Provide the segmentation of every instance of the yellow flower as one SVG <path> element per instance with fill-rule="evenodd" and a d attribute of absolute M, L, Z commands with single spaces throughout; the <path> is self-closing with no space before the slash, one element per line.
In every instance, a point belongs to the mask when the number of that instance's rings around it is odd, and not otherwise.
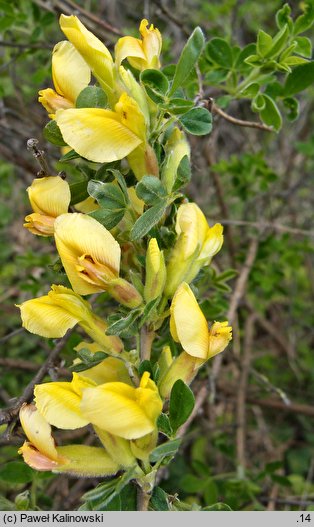
<path fill-rule="evenodd" d="M 67 16 L 62 14 L 59 21 L 61 29 L 68 39 L 73 45 L 90 68 L 92 72 L 107 95 L 110 103 L 113 104 L 118 99 L 119 88 L 115 78 L 115 70 L 113 60 L 111 54 L 104 44 L 84 26 L 76 16 Z"/>
<path fill-rule="evenodd" d="M 232 337 L 232 330 L 227 321 L 223 322 L 215 322 L 209 331 L 207 322 L 188 284 L 182 283 L 176 292 L 173 298 L 170 310 L 170 328 L 171 334 L 175 341 L 180 342 L 183 348 L 187 354 L 205 361 L 224 350 L 228 344 Z"/>
<path fill-rule="evenodd" d="M 39 91 L 39 102 L 43 105 L 50 115 L 50 117 L 54 117 L 55 112 L 59 109 L 65 109 L 75 107 L 75 101 L 79 94 L 85 87 L 89 85 L 91 77 L 91 73 L 89 67 L 75 48 L 70 42 L 65 41 L 61 41 L 54 47 L 52 57 L 52 77 L 56 92 L 50 88 Z"/>
<path fill-rule="evenodd" d="M 142 19 L 139 30 L 142 38 L 141 40 L 130 36 L 123 37 L 119 39 L 115 47 L 115 56 L 118 67 L 124 59 L 127 58 L 131 66 L 138 70 L 142 70 L 150 68 L 159 69 L 160 65 L 159 58 L 162 45 L 162 39 L 159 30 L 152 25 L 149 26 L 148 20 Z"/>
<path fill-rule="evenodd" d="M 57 382 L 47 383 L 36 386 L 34 391 L 35 395 L 36 406 L 47 422 L 61 429 L 73 429 L 82 427 L 89 423 L 93 424 L 96 428 L 124 439 L 136 439 L 144 436 L 154 431 L 156 427 L 156 421 L 162 410 L 162 403 L 155 383 L 149 379 L 149 375 L 146 371 L 142 377 L 139 388 L 135 388 L 122 382 L 108 382 L 98 385 L 91 379 L 84 377 L 85 371 L 81 375 L 73 374 L 73 382 Z"/>
<path fill-rule="evenodd" d="M 149 379 L 149 375 L 146 371 L 142 377 L 139 388 L 134 388 L 123 383 L 116 382 L 108 383 L 96 387 L 86 388 L 83 392 L 81 407 L 82 414 L 94 425 L 112 434 L 125 439 L 136 439 L 144 436 L 154 431 L 156 426 L 156 421 L 162 410 L 162 403 L 155 383 Z M 105 407 L 106 411 L 102 411 Z"/>
<path fill-rule="evenodd" d="M 56 115 L 56 121 L 60 129 L 65 142 L 69 145 L 81 156 L 91 161 L 103 163 L 120 160 L 129 154 L 145 140 L 145 123 L 143 115 L 134 100 L 126 94 L 122 94 L 119 101 L 116 106 L 116 111 L 99 108 L 83 108 L 64 110 L 59 110 Z"/>
<path fill-rule="evenodd" d="M 50 470 L 57 473 L 66 473 L 79 476 L 87 477 L 91 477 L 113 475 L 119 470 L 120 466 L 117 462 L 112 459 L 103 448 L 93 447 L 82 445 L 72 445 L 56 447 L 51 432 L 51 427 L 34 405 L 28 405 L 24 404 L 20 411 L 20 421 L 29 442 L 26 441 L 19 450 L 19 453 L 23 455 L 24 460 L 28 465 L 37 470 L 42 471 Z"/>
<path fill-rule="evenodd" d="M 125 280 L 119 277 L 121 251 L 119 245 L 108 230 L 93 218 L 79 213 L 60 215 L 55 223 L 55 240 L 58 251 L 68 277 L 75 292 L 84 295 L 107 290 L 118 302 L 130 307 L 138 307 L 142 302 L 142 298 L 135 288 Z"/>
<path fill-rule="evenodd" d="M 49 338 L 59 338 L 65 335 L 67 330 L 79 324 L 92 339 L 99 343 L 102 349 L 109 353 L 117 354 L 122 350 L 123 346 L 121 340 L 117 337 L 106 336 L 105 332 L 108 326 L 103 320 L 92 312 L 90 305 L 77 294 L 71 290 L 61 285 L 53 285 L 51 290 L 47 295 L 26 301 L 16 307 L 20 308 L 23 325 L 27 330 L 38 335 Z"/>
<path fill-rule="evenodd" d="M 54 222 L 56 217 L 67 212 L 71 201 L 71 195 L 68 183 L 58 176 L 40 178 L 34 179 L 31 185 L 27 190 L 30 202 L 34 213 L 26 216 L 24 227 L 34 234 L 45 236 L 53 235 L 54 231 Z"/>
<path fill-rule="evenodd" d="M 178 286 L 184 281 L 190 283 L 195 277 L 203 266 L 210 264 L 212 258 L 221 248 L 223 242 L 222 227 L 219 223 L 210 228 L 206 219 L 200 208 L 194 203 L 187 203 L 180 206 L 177 213 L 176 230 L 178 237 L 174 247 L 170 253 L 169 260 L 167 266 L 167 280 L 165 288 L 165 295 L 169 298 L 174 294 Z"/>
<path fill-rule="evenodd" d="M 166 270 L 163 253 L 159 248 L 156 238 L 152 238 L 149 243 L 146 256 L 146 278 L 144 290 L 144 297 L 147 303 L 153 300 L 158 297 L 162 294 L 166 279 Z"/>

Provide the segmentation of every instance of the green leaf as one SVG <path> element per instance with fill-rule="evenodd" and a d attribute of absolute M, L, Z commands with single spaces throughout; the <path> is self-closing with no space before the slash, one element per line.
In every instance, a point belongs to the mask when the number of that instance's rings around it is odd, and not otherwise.
<path fill-rule="evenodd" d="M 280 65 L 295 66 L 302 64 L 308 63 L 308 60 L 304 58 L 295 56 L 290 56 L 286 58 L 285 57 L 284 61 L 280 62 Z"/>
<path fill-rule="evenodd" d="M 176 454 L 181 443 L 181 439 L 174 439 L 176 440 L 167 441 L 167 442 L 160 445 L 153 450 L 150 455 L 150 460 L 151 462 L 155 462 L 160 460 L 164 458 L 164 457 L 173 456 Z"/>
<path fill-rule="evenodd" d="M 218 502 L 218 503 L 205 507 L 200 510 L 205 511 L 232 511 L 232 510 L 229 505 L 226 504 L 221 502 Z"/>
<path fill-rule="evenodd" d="M 138 373 L 140 377 L 142 376 L 145 371 L 146 373 L 146 371 L 150 373 L 150 377 L 153 378 L 153 372 L 152 365 L 150 360 L 145 360 L 141 362 L 138 369 Z"/>
<path fill-rule="evenodd" d="M 307 58 L 311 58 L 312 54 L 312 44 L 310 39 L 306 37 L 300 37 L 300 36 L 295 38 L 294 42 L 296 43 L 296 48 L 295 46 L 294 52 Z"/>
<path fill-rule="evenodd" d="M 84 348 L 78 351 L 78 356 L 82 362 L 78 364 L 75 364 L 69 368 L 73 372 L 78 372 L 83 371 L 97 365 L 109 356 L 107 354 L 101 351 L 94 353 L 87 349 L 88 348 Z"/>
<path fill-rule="evenodd" d="M 85 500 L 85 502 L 79 510 L 104 510 L 124 489 L 128 484 L 134 477 L 136 469 L 136 465 L 127 470 L 123 475 L 113 479 L 108 482 L 105 482 L 99 485 L 94 489 L 86 493 L 82 496 L 82 500 Z"/>
<path fill-rule="evenodd" d="M 176 178 L 172 190 L 175 191 L 183 187 L 190 181 L 191 177 L 191 166 L 190 161 L 187 155 L 182 158 L 178 167 L 177 172 Z"/>
<path fill-rule="evenodd" d="M 3 511 L 10 511 L 17 510 L 15 503 L 6 499 L 6 498 L 0 495 L 0 510 Z"/>
<path fill-rule="evenodd" d="M 181 55 L 177 64 L 175 72 L 171 89 L 169 95 L 173 94 L 178 88 L 182 86 L 187 77 L 189 76 L 191 71 L 197 63 L 204 46 L 205 41 L 203 33 L 201 29 L 197 26 L 189 38 L 182 51 Z"/>
<path fill-rule="evenodd" d="M 305 89 L 309 86 L 313 84 L 314 80 L 314 62 L 311 62 L 297 66 L 287 78 L 284 88 L 284 95 L 289 96 L 297 94 Z"/>
<path fill-rule="evenodd" d="M 110 324 L 107 329 L 106 332 L 107 335 L 114 335 L 126 337 L 133 335 L 133 329 L 132 327 L 136 320 L 140 315 L 140 310 L 134 310 L 124 317 L 122 317 L 119 315 L 115 315 L 111 317 L 108 317 L 108 323 Z M 114 321 L 111 323 L 112 318 Z"/>
<path fill-rule="evenodd" d="M 287 24 L 290 30 L 293 26 L 293 22 L 290 16 L 291 10 L 290 6 L 286 3 L 281 9 L 277 11 L 276 16 L 276 22 L 279 29 L 280 29 L 285 25 Z"/>
<path fill-rule="evenodd" d="M 258 31 L 257 40 L 257 45 L 256 50 L 258 54 L 262 57 L 265 57 L 271 48 L 273 43 L 273 41 L 272 37 L 261 29 Z"/>
<path fill-rule="evenodd" d="M 50 120 L 46 125 L 43 130 L 43 134 L 45 139 L 51 143 L 57 146 L 66 146 L 66 144 L 64 140 L 63 139 L 60 129 L 57 124 L 55 120 Z"/>
<path fill-rule="evenodd" d="M 314 6 L 312 0 L 307 0 L 309 1 L 303 2 L 304 9 L 304 13 L 297 18 L 294 24 L 294 34 L 297 35 L 304 32 L 312 26 L 314 21 Z"/>
<path fill-rule="evenodd" d="M 125 194 L 121 189 L 120 186 L 114 183 L 105 183 L 95 180 L 90 180 L 87 187 L 89 195 L 95 198 L 100 206 L 101 208 L 89 214 L 90 216 L 96 219 L 108 229 L 110 230 L 120 222 L 125 213 L 127 202 Z"/>
<path fill-rule="evenodd" d="M 277 34 L 273 39 L 271 48 L 268 50 L 264 56 L 266 58 L 272 59 L 277 57 L 281 52 L 285 46 L 288 40 L 289 36 L 289 30 L 288 25 L 285 25 Z"/>
<path fill-rule="evenodd" d="M 258 93 L 254 99 L 252 101 L 251 107 L 254 112 L 258 112 L 262 111 L 265 107 L 266 103 L 265 102 L 264 96 L 260 93 Z"/>
<path fill-rule="evenodd" d="M 170 423 L 169 418 L 165 413 L 161 413 L 157 420 L 157 426 L 160 432 L 164 434 L 169 437 L 171 437 L 173 433 L 173 430 Z"/>
<path fill-rule="evenodd" d="M 87 176 L 85 175 L 81 172 L 80 174 L 75 180 L 69 181 L 69 185 L 71 194 L 71 200 L 70 205 L 74 205 L 82 201 L 88 197 L 87 187 L 88 181 Z"/>
<path fill-rule="evenodd" d="M 130 236 L 130 240 L 136 240 L 140 239 L 146 235 L 162 218 L 166 210 L 167 202 L 161 202 L 152 207 L 146 211 L 144 213 L 135 223 L 131 231 Z"/>
<path fill-rule="evenodd" d="M 248 57 L 253 55 L 256 56 L 256 44 L 252 43 L 243 48 L 237 58 L 235 64 L 235 68 L 241 72 L 244 70 L 247 70 L 249 65 L 245 62 Z"/>
<path fill-rule="evenodd" d="M 12 461 L 5 464 L 0 467 L 0 480 L 13 484 L 23 484 L 28 483 L 32 481 L 34 477 L 34 472 L 29 466 L 22 462 L 18 461 Z"/>
<path fill-rule="evenodd" d="M 160 301 L 160 297 L 158 297 L 153 300 L 150 301 L 145 307 L 142 314 L 141 321 L 139 325 L 140 328 L 149 320 L 152 315 L 153 317 L 156 312 L 156 309 Z"/>
<path fill-rule="evenodd" d="M 148 205 L 153 205 L 158 202 L 163 201 L 167 197 L 167 193 L 161 182 L 157 177 L 153 176 L 144 176 L 141 180 L 136 187 L 136 192 L 137 196 L 141 199 Z"/>
<path fill-rule="evenodd" d="M 154 102 L 158 104 L 163 102 L 167 93 L 169 89 L 169 82 L 166 76 L 161 71 L 154 69 L 148 69 L 141 72 L 140 79 L 145 88 L 148 95 Z"/>
<path fill-rule="evenodd" d="M 170 396 L 169 411 L 169 417 L 170 423 L 174 432 L 176 432 L 179 427 L 187 420 L 191 413 L 193 409 L 195 404 L 195 400 L 194 395 L 191 389 L 179 378 L 174 384 L 172 388 Z"/>
<path fill-rule="evenodd" d="M 256 97 L 257 94 L 260 88 L 259 84 L 255 82 L 256 83 L 252 83 L 245 88 L 241 93 L 242 96 L 245 97 L 252 98 Z"/>
<path fill-rule="evenodd" d="M 299 114 L 299 103 L 297 99 L 292 97 L 287 97 L 282 100 L 284 106 L 287 111 L 287 116 L 288 120 L 292 122 L 292 121 L 296 120 Z"/>
<path fill-rule="evenodd" d="M 233 56 L 232 49 L 226 40 L 221 38 L 213 38 L 207 43 L 206 48 L 206 52 L 207 58 L 215 64 L 219 65 L 222 68 L 228 70 L 232 68 L 233 62 Z"/>
<path fill-rule="evenodd" d="M 60 161 L 63 162 L 67 162 L 81 157 L 76 151 L 72 149 L 60 158 Z"/>
<path fill-rule="evenodd" d="M 168 104 L 163 106 L 163 108 L 173 115 L 181 115 L 185 113 L 191 109 L 194 105 L 193 101 L 188 100 L 181 98 L 172 98 Z"/>
<path fill-rule="evenodd" d="M 150 502 L 150 508 L 156 511 L 166 511 L 170 510 L 169 506 L 168 497 L 167 493 L 160 487 L 154 487 L 152 494 L 152 496 Z"/>
<path fill-rule="evenodd" d="M 187 132 L 196 135 L 206 135 L 210 133 L 212 129 L 212 118 L 211 114 L 207 109 L 201 107 L 193 108 L 179 119 L 182 125 Z"/>
<path fill-rule="evenodd" d="M 87 86 L 81 91 L 76 100 L 76 108 L 107 108 L 107 97 L 105 93 L 101 88 L 94 86 Z"/>
<path fill-rule="evenodd" d="M 260 116 L 265 124 L 271 126 L 277 131 L 281 128 L 282 122 L 281 115 L 277 106 L 275 102 L 272 98 L 265 94 L 263 95 L 265 102 L 265 106 L 260 112 Z"/>

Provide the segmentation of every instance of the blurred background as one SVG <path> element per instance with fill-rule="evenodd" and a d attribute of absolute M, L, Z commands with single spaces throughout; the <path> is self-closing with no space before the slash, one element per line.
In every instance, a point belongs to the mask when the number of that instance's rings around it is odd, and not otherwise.
<path fill-rule="evenodd" d="M 220 361 L 205 367 L 193 392 L 209 387 L 177 457 L 159 484 L 170 494 L 179 496 L 185 502 L 208 506 L 217 502 L 227 503 L 233 510 L 314 510 L 314 447 L 313 260 L 313 189 L 314 147 L 313 122 L 314 90 L 311 86 L 300 98 L 301 112 L 298 120 L 292 123 L 285 121 L 279 134 L 237 126 L 216 115 L 211 137 L 192 138 L 193 177 L 186 194 L 201 206 L 211 223 L 220 222 L 225 225 L 225 243 L 214 263 L 212 273 L 198 278 L 206 281 L 207 299 L 202 306 L 209 319 L 231 316 L 235 337 Z M 187 38 L 196 25 L 200 25 L 207 38 L 223 37 L 241 46 L 256 41 L 256 32 L 260 27 L 272 34 L 275 29 L 275 12 L 284 3 L 279 1 L 233 0 L 126 1 L 0 0 L 0 221 L 1 229 L 0 252 L 0 368 L 1 374 L 0 405 L 3 409 L 13 403 L 33 377 L 54 343 L 23 331 L 16 303 L 47 293 L 51 283 L 66 283 L 54 268 L 56 253 L 51 240 L 34 236 L 22 227 L 25 215 L 30 212 L 26 191 L 40 167 L 26 146 L 28 138 L 37 138 L 54 175 L 60 169 L 58 148 L 45 142 L 41 131 L 48 120 L 46 112 L 37 101 L 39 89 L 51 86 L 51 52 L 55 43 L 64 39 L 58 25 L 59 14 L 74 14 L 112 50 L 118 37 L 126 33 L 137 36 L 140 19 L 146 18 L 161 30 L 163 38 L 163 63 L 176 62 Z M 23 442 L 22 430 L 17 426 L 1 439 L 0 468 L 0 508 L 38 508 L 50 510 L 72 510 L 80 506 L 80 496 L 97 484 L 97 480 L 80 480 L 33 471 L 18 458 L 17 449 Z M 50 379 L 60 378 L 75 356 L 73 348 L 80 339 L 74 332 L 66 344 L 58 368 L 50 368 Z M 227 111 L 239 119 L 256 120 L 245 101 L 232 101 Z M 89 433 L 85 429 L 67 433 L 70 440 L 89 441 Z M 217 98 L 220 94 L 205 82 L 205 96 Z M 293 12 L 299 12 L 299 2 L 290 2 Z"/>

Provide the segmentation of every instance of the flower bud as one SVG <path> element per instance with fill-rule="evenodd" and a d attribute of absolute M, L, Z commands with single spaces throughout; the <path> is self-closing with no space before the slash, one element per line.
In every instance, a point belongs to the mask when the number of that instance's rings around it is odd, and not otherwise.
<path fill-rule="evenodd" d="M 166 279 L 166 270 L 163 252 L 159 249 L 157 241 L 155 238 L 152 238 L 149 243 L 146 256 L 146 278 L 144 290 L 144 298 L 147 303 L 157 298 L 162 294 L 164 287 Z"/>
<path fill-rule="evenodd" d="M 165 160 L 163 166 L 161 179 L 167 191 L 170 195 L 177 176 L 178 168 L 182 159 L 186 156 L 190 157 L 190 148 L 184 133 L 177 128 L 174 129 L 166 144 L 165 149 Z"/>

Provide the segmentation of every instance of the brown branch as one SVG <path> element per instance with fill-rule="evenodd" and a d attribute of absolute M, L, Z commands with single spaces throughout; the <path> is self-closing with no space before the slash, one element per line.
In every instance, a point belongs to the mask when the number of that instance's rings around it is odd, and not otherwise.
<path fill-rule="evenodd" d="M 30 372 L 38 371 L 39 365 L 35 363 L 21 359 L 17 359 L 5 358 L 0 357 L 0 365 L 6 367 L 10 369 L 21 369 L 25 371 L 32 371 Z M 56 371 L 58 375 L 69 377 L 70 373 L 66 368 L 54 368 Z"/>
<path fill-rule="evenodd" d="M 229 217 L 228 207 L 227 206 L 224 199 L 224 192 L 221 183 L 219 175 L 214 171 L 210 170 L 210 174 L 212 178 L 216 193 L 217 199 L 221 214 L 224 218 L 228 219 Z M 236 267 L 236 252 L 233 237 L 232 229 L 230 225 L 226 225 L 225 234 L 230 261 L 230 264 L 234 267 Z M 216 162 L 214 150 L 214 143 L 215 143 L 217 134 L 213 133 L 210 139 L 205 146 L 204 151 L 205 157 L 207 160 L 209 167 L 211 168 Z"/>
<path fill-rule="evenodd" d="M 287 232 L 292 234 L 308 236 L 314 236 L 314 230 L 307 230 L 289 227 L 276 223 L 262 221 L 260 222 L 254 222 L 239 220 L 222 219 L 220 222 L 223 225 L 246 226 L 250 226 L 259 229 L 270 229 L 275 230 L 281 232 Z"/>
<path fill-rule="evenodd" d="M 258 238 L 254 238 L 251 242 L 248 250 L 246 259 L 243 265 L 240 273 L 236 282 L 233 294 L 231 298 L 230 304 L 227 316 L 229 323 L 232 324 L 237 310 L 241 300 L 245 293 L 248 278 L 256 257 L 259 242 Z M 213 362 L 212 371 L 212 382 L 216 379 L 220 370 L 223 358 L 223 354 L 218 354 L 215 358 Z"/>
<path fill-rule="evenodd" d="M 236 438 L 237 460 L 238 467 L 245 471 L 246 465 L 246 408 L 245 404 L 248 384 L 248 379 L 251 360 L 251 354 L 254 335 L 255 315 L 251 315 L 247 318 L 244 330 L 244 335 L 243 354 L 241 358 L 241 366 L 242 370 L 239 377 L 238 384 L 238 388 L 236 406 L 236 417 L 237 425 Z"/>
<path fill-rule="evenodd" d="M 270 127 L 259 122 L 247 121 L 238 119 L 233 117 L 225 112 L 214 103 L 212 99 L 210 99 L 210 101 L 209 108 L 211 112 L 221 116 L 223 118 L 229 122 L 238 126 L 253 128 L 261 130 L 270 132 L 274 132 L 274 131 L 273 127 Z"/>
<path fill-rule="evenodd" d="M 93 14 L 76 3 L 71 0 L 65 0 L 65 2 L 59 1 L 54 1 L 54 3 L 60 10 L 69 14 L 73 14 L 73 10 L 77 11 L 81 14 L 87 19 L 105 30 L 118 36 L 123 36 L 123 33 L 121 31 L 105 21 L 100 19 L 99 16 Z M 70 5 L 72 7 L 69 9 L 66 4 Z"/>
<path fill-rule="evenodd" d="M 45 43 L 40 43 L 40 42 L 33 44 L 22 44 L 6 41 L 0 41 L 0 47 L 9 47 L 21 49 L 47 49 L 51 50 L 51 46 Z"/>
<path fill-rule="evenodd" d="M 288 404 L 282 401 L 271 398 L 262 399 L 252 395 L 253 394 L 248 393 L 246 397 L 247 403 L 261 407 L 266 408 L 273 410 L 278 410 L 292 413 L 305 415 L 310 417 L 314 417 L 314 407 L 311 405 L 307 405 L 299 403 L 294 403 L 290 401 Z M 238 385 L 233 385 L 220 382 L 218 384 L 219 391 L 231 396 L 233 399 L 238 390 Z"/>
<path fill-rule="evenodd" d="M 190 32 L 188 28 L 177 18 L 174 16 L 173 11 L 171 11 L 163 4 L 162 0 L 153 0 L 153 2 L 161 11 L 164 15 L 166 15 L 167 19 L 174 23 L 182 32 L 185 36 L 189 37 L 190 36 Z"/>
<path fill-rule="evenodd" d="M 54 348 L 52 349 L 43 365 L 40 368 L 37 373 L 31 381 L 26 387 L 23 393 L 17 400 L 13 406 L 0 412 L 0 425 L 7 423 L 9 423 L 15 419 L 18 414 L 21 407 L 24 402 L 27 402 L 31 399 L 35 385 L 41 382 L 47 373 L 49 369 L 53 366 L 54 361 L 62 350 L 73 330 L 69 330 L 64 337 L 60 339 Z"/>

